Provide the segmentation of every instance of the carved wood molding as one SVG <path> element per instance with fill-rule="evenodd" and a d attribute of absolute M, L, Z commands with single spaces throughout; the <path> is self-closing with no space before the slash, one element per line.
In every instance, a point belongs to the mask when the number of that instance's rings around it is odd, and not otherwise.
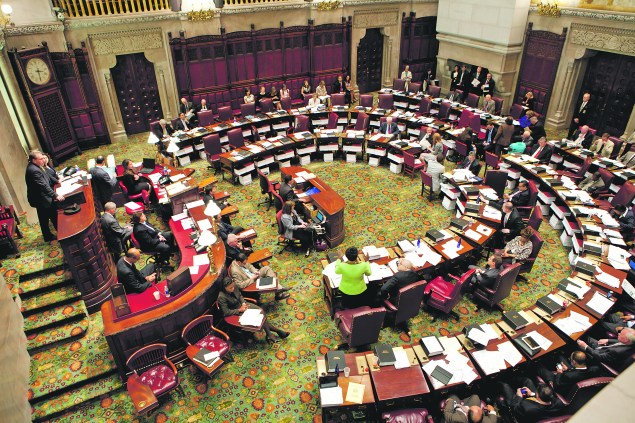
<path fill-rule="evenodd" d="M 137 52 L 143 52 L 150 49 L 155 49 L 163 47 L 163 36 L 160 28 L 150 28 L 141 30 L 127 31 L 120 31 L 107 33 L 91 34 L 88 35 L 93 51 L 95 55 L 110 55 L 123 54 Z"/>
<path fill-rule="evenodd" d="M 7 36 L 15 36 L 35 34 L 55 32 L 56 31 L 64 31 L 64 25 L 60 22 L 54 22 L 56 23 L 38 24 L 34 24 L 15 26 L 7 26 L 4 30 Z"/>
<path fill-rule="evenodd" d="M 370 28 L 397 25 L 400 21 L 399 11 L 392 9 L 376 10 L 371 10 L 355 11 L 353 18 L 353 28 Z"/>
<path fill-rule="evenodd" d="M 613 52 L 624 54 L 635 55 L 635 30 L 603 27 L 592 25 L 580 24 L 572 23 L 570 41 L 573 44 L 581 45 L 591 49 Z"/>

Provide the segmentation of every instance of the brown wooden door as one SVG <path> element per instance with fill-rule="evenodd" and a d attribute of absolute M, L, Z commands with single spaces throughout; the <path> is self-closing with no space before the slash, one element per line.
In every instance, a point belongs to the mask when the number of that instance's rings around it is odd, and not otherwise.
<path fill-rule="evenodd" d="M 589 125 L 597 130 L 598 135 L 605 132 L 619 136 L 623 134 L 635 103 L 635 57 L 601 52 L 590 59 L 578 101 L 574 104 L 580 104 L 583 93 L 587 91 L 591 93 L 594 108 Z"/>
<path fill-rule="evenodd" d="M 125 128 L 127 134 L 134 134 L 150 130 L 149 123 L 159 119 L 163 116 L 154 68 L 153 64 L 146 59 L 143 53 L 135 53 L 137 54 L 121 55 L 117 56 L 117 64 L 111 71 Z"/>
<path fill-rule="evenodd" d="M 361 93 L 365 93 L 379 90 L 381 85 L 383 54 L 383 36 L 378 28 L 368 28 L 365 35 L 360 41 L 357 51 L 357 82 Z"/>

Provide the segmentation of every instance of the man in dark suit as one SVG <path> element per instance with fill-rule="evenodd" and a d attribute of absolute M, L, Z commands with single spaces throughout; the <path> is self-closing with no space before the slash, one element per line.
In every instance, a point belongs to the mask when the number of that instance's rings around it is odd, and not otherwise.
<path fill-rule="evenodd" d="M 192 102 L 187 101 L 184 97 L 180 99 L 179 108 L 179 113 L 185 114 L 184 115 L 188 121 L 191 121 L 195 116 L 196 109 Z"/>
<path fill-rule="evenodd" d="M 496 135 L 496 131 L 495 127 L 493 123 L 489 122 L 486 127 L 485 136 L 482 140 L 478 137 L 474 144 L 477 149 L 477 154 L 479 158 L 484 159 L 484 152 L 490 152 L 494 148 L 493 145 L 494 139 Z"/>
<path fill-rule="evenodd" d="M 379 132 L 383 134 L 398 134 L 399 131 L 398 126 L 393 120 L 391 116 L 387 117 L 385 122 L 384 122 L 380 125 Z"/>
<path fill-rule="evenodd" d="M 458 80 L 456 88 L 463 91 L 463 97 L 459 101 L 464 101 L 468 94 L 471 80 L 470 78 L 470 74 L 467 69 L 467 65 L 462 65 L 461 71 Z"/>
<path fill-rule="evenodd" d="M 420 276 L 412 270 L 412 263 L 406 259 L 400 259 L 397 263 L 398 272 L 388 279 L 382 286 L 379 291 L 378 300 L 382 301 L 390 297 L 395 297 L 400 289 L 422 279 Z"/>
<path fill-rule="evenodd" d="M 289 174 L 284 174 L 282 177 L 282 182 L 279 189 L 279 194 L 283 201 L 290 201 L 290 200 L 294 201 L 298 199 L 293 187 L 293 177 Z"/>
<path fill-rule="evenodd" d="M 476 94 L 480 96 L 482 95 L 482 91 L 481 87 L 485 79 L 485 75 L 483 71 L 482 67 L 478 66 L 475 73 L 472 77 L 471 75 L 469 82 L 470 92 Z M 478 82 L 475 86 L 475 84 L 478 80 Z"/>
<path fill-rule="evenodd" d="M 42 234 L 45 242 L 53 242 L 57 237 L 51 233 L 49 223 L 50 221 L 57 230 L 57 211 L 56 202 L 64 201 L 64 196 L 56 194 L 52 187 L 59 182 L 57 179 L 53 179 L 53 176 L 46 172 L 43 168 L 47 160 L 46 156 L 38 150 L 34 150 L 29 153 L 29 163 L 26 168 L 25 179 L 27 190 L 27 199 L 31 207 L 36 208 Z"/>
<path fill-rule="evenodd" d="M 188 121 L 187 120 L 184 113 L 179 113 L 179 118 L 176 122 L 175 126 L 176 130 L 185 131 L 189 131 L 192 127 Z"/>
<path fill-rule="evenodd" d="M 493 253 L 488 259 L 484 269 L 474 265 L 467 266 L 471 269 L 475 269 L 474 273 L 470 277 L 467 281 L 467 289 L 473 291 L 478 287 L 489 288 L 493 288 L 499 275 L 502 262 L 501 257 Z"/>
<path fill-rule="evenodd" d="M 588 92 L 583 95 L 582 102 L 574 110 L 572 119 L 567 138 L 570 139 L 575 131 L 581 126 L 588 124 L 590 116 L 593 111 L 593 105 L 591 101 L 591 96 Z"/>
<path fill-rule="evenodd" d="M 553 151 L 552 146 L 548 145 L 545 137 L 538 138 L 538 143 L 533 146 L 530 154 L 533 158 L 538 159 L 539 162 L 543 164 L 547 164 L 550 162 Z"/>
<path fill-rule="evenodd" d="M 492 96 L 494 95 L 495 86 L 495 82 L 492 78 L 492 77 L 491 73 L 487 73 L 486 77 L 481 87 L 483 96 L 487 95 L 488 94 Z"/>
<path fill-rule="evenodd" d="M 474 151 L 470 151 L 467 156 L 462 163 L 457 166 L 457 169 L 467 169 L 475 175 L 477 175 L 480 170 L 480 163 L 476 158 L 476 154 Z"/>
<path fill-rule="evenodd" d="M 201 104 L 196 107 L 196 111 L 197 113 L 201 111 L 207 111 L 212 110 L 207 106 L 206 99 L 201 99 Z"/>
<path fill-rule="evenodd" d="M 337 93 L 344 92 L 344 85 L 341 74 L 339 75 L 337 79 L 333 84 L 332 88 L 332 92 L 333 94 Z"/>
<path fill-rule="evenodd" d="M 94 197 L 98 207 L 98 210 L 101 210 L 104 204 L 110 201 L 117 183 L 117 179 L 109 174 L 109 173 L 105 168 L 105 157 L 101 155 L 95 158 L 95 167 L 90 169 L 91 179 L 91 184 L 93 191 Z"/>
<path fill-rule="evenodd" d="M 132 217 L 133 229 L 133 233 L 136 240 L 137 240 L 142 251 L 157 252 L 157 261 L 160 263 L 167 263 L 171 254 L 175 248 L 174 239 L 173 234 L 169 231 L 162 232 L 147 222 L 147 218 L 143 212 L 135 212 Z"/>
<path fill-rule="evenodd" d="M 511 202 L 504 202 L 502 208 L 501 230 L 496 235 L 496 239 L 494 245 L 501 248 L 509 241 L 516 237 L 525 226 L 525 225 L 520 215 Z"/>
<path fill-rule="evenodd" d="M 518 186 L 511 193 L 503 195 L 503 198 L 497 201 L 490 201 L 484 198 L 482 201 L 491 206 L 497 209 L 502 210 L 503 206 L 506 202 L 510 202 L 513 207 L 524 207 L 528 205 L 530 200 L 530 193 L 528 189 L 528 185 L 527 181 L 519 181 Z"/>
<path fill-rule="evenodd" d="M 245 245 L 236 234 L 229 233 L 225 242 L 226 254 L 228 259 L 234 260 L 238 258 L 241 253 L 248 257 L 253 252 L 251 247 L 247 246 L 245 242 Z"/>
<path fill-rule="evenodd" d="M 588 343 L 581 340 L 577 341 L 579 348 L 598 362 L 610 365 L 619 365 L 632 354 L 635 353 L 635 329 L 631 328 L 623 328 L 616 339 L 603 339 L 597 340 L 589 338 Z"/>
<path fill-rule="evenodd" d="M 632 207 L 627 207 L 623 204 L 617 204 L 610 212 L 614 219 L 616 219 L 620 225 L 619 231 L 622 235 L 624 242 L 628 243 L 633 241 L 634 237 L 635 223 L 635 217 L 631 208 Z"/>
<path fill-rule="evenodd" d="M 462 400 L 461 400 L 455 395 L 450 395 L 445 402 L 444 417 L 446 423 L 471 423 L 475 422 L 488 423 L 497 423 L 497 416 L 494 407 L 488 404 L 487 408 L 489 412 L 484 415 L 481 405 L 481 399 L 476 395 L 472 395 Z"/>
<path fill-rule="evenodd" d="M 123 246 L 130 237 L 132 230 L 131 226 L 122 227 L 116 218 L 117 208 L 115 202 L 107 202 L 104 206 L 104 212 L 100 220 L 102 230 L 108 249 L 114 257 L 118 258 L 124 251 Z"/>
<path fill-rule="evenodd" d="M 572 140 L 581 145 L 583 148 L 588 149 L 590 148 L 593 141 L 594 136 L 589 129 L 588 125 L 584 125 L 576 130 L 573 135 Z"/>
<path fill-rule="evenodd" d="M 555 373 L 547 370 L 544 366 L 540 365 L 537 370 L 537 374 L 546 382 L 551 383 L 555 390 L 560 393 L 566 395 L 574 384 L 580 381 L 597 376 L 601 372 L 598 366 L 587 366 L 587 357 L 585 353 L 581 351 L 574 351 L 571 355 L 568 361 L 564 357 L 560 357 Z"/>
<path fill-rule="evenodd" d="M 173 134 L 174 130 L 170 124 L 164 119 L 159 120 L 159 126 L 155 127 L 154 134 L 160 139 L 162 139 L 169 136 Z"/>
<path fill-rule="evenodd" d="M 558 415 L 565 406 L 555 394 L 553 389 L 549 386 L 545 384 L 539 384 L 537 388 L 530 378 L 524 378 L 521 382 L 522 387 L 517 389 L 515 393 L 509 385 L 505 383 L 501 383 L 504 399 L 509 406 L 516 420 L 521 423 L 532 423 L 545 418 Z"/>
<path fill-rule="evenodd" d="M 529 129 L 531 132 L 531 137 L 535 140 L 539 139 L 543 137 L 546 137 L 546 133 L 544 128 L 544 124 L 535 116 L 530 117 L 530 124 Z"/>
<path fill-rule="evenodd" d="M 117 261 L 117 276 L 118 282 L 124 285 L 127 294 L 134 293 L 141 293 L 153 285 L 151 284 L 156 281 L 155 264 L 151 262 L 140 271 L 136 269 L 135 263 L 139 261 L 140 257 L 140 250 L 132 248 L 127 251 L 127 253 Z"/>

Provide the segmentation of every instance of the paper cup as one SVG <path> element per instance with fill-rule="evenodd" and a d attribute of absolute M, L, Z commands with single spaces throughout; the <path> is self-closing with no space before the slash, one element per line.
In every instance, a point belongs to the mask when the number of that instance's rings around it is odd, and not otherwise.
<path fill-rule="evenodd" d="M 350 369 L 349 367 L 345 367 L 343 370 L 344 373 L 344 377 L 348 378 L 350 374 Z"/>
<path fill-rule="evenodd" d="M 158 291 L 154 291 L 153 293 L 155 300 L 159 300 L 160 298 L 160 293 Z"/>

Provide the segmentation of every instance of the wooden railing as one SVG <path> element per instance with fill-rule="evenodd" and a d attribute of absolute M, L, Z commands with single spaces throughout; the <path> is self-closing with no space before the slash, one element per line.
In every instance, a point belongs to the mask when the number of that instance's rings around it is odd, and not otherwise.
<path fill-rule="evenodd" d="M 225 5 L 228 6 L 251 5 L 254 4 L 265 4 L 276 3 L 289 2 L 289 0 L 225 0 Z"/>
<path fill-rule="evenodd" d="M 53 7 L 61 8 L 65 10 L 65 14 L 70 18 L 111 15 L 151 12 L 167 10 L 171 10 L 171 0 L 52 0 Z"/>

